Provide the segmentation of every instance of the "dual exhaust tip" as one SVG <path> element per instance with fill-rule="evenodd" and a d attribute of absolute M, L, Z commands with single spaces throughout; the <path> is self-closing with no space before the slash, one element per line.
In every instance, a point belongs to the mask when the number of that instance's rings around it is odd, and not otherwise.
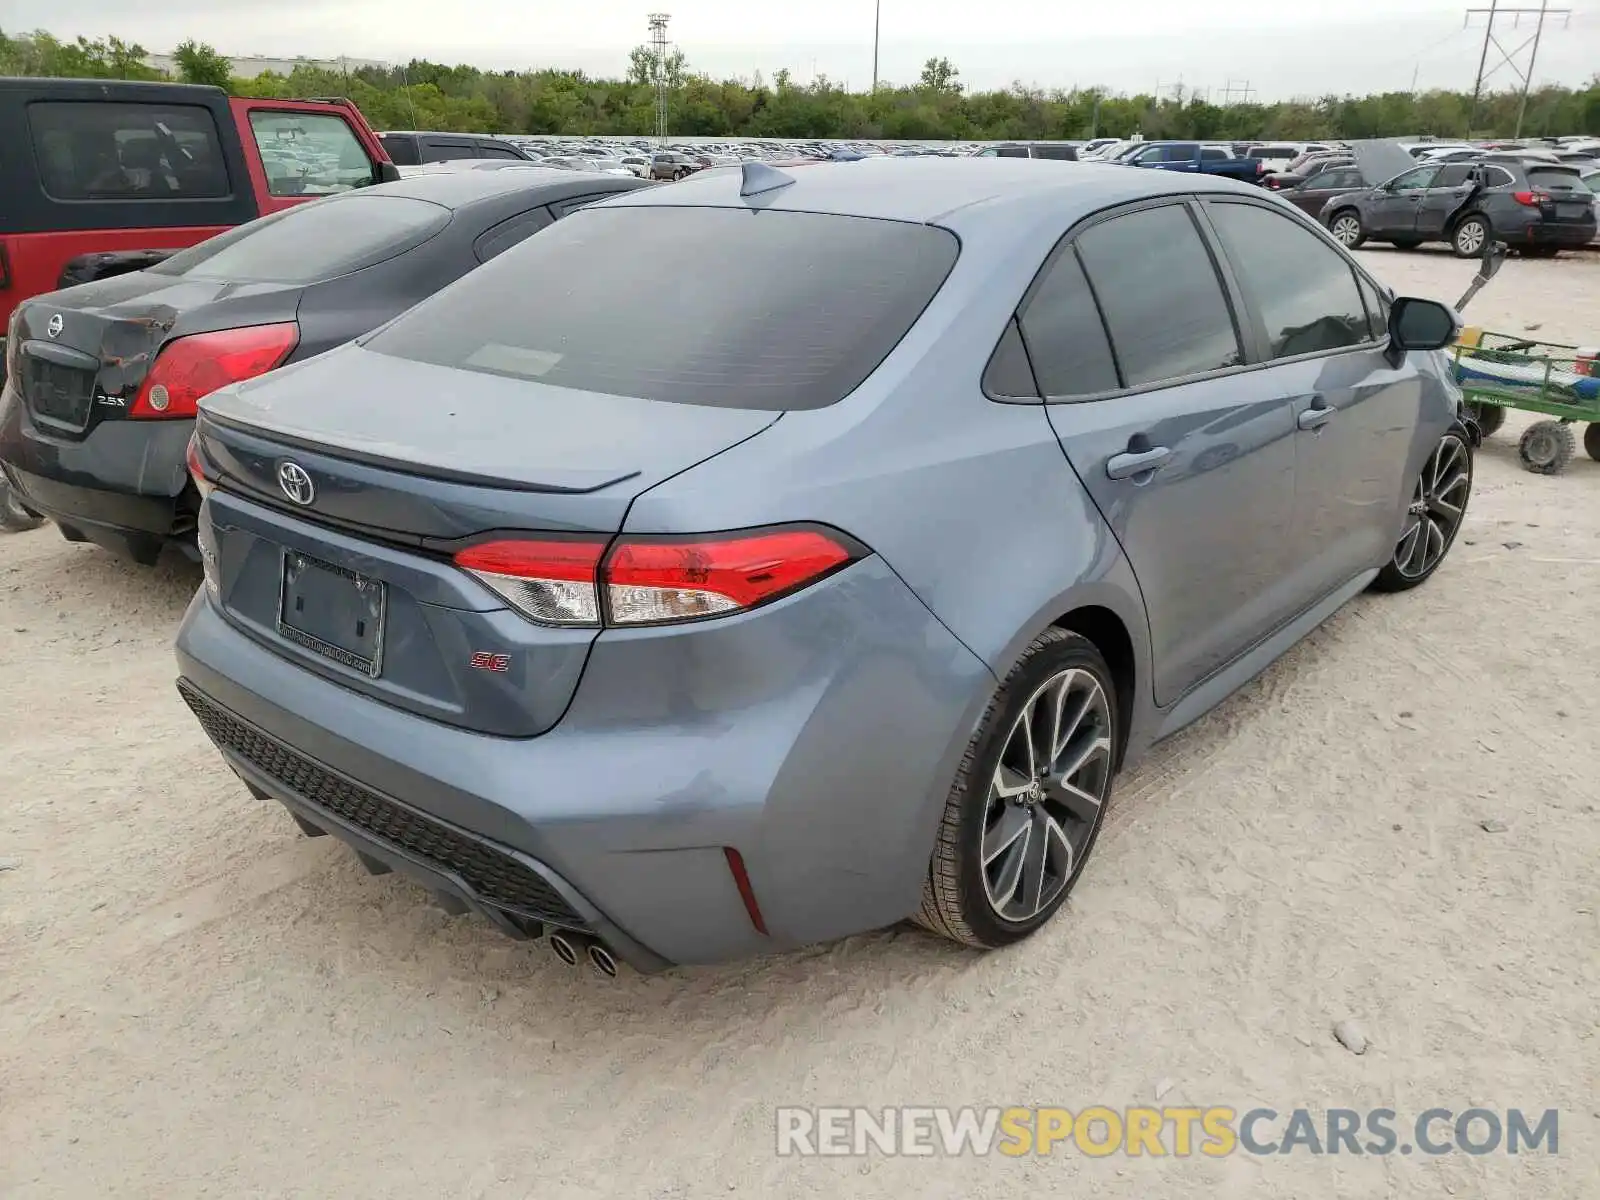
<path fill-rule="evenodd" d="M 549 936 L 550 949 L 560 961 L 568 966 L 575 966 L 581 958 L 586 958 L 595 971 L 606 978 L 616 978 L 618 971 L 617 961 L 609 950 L 598 940 L 585 935 L 558 929 Z"/>

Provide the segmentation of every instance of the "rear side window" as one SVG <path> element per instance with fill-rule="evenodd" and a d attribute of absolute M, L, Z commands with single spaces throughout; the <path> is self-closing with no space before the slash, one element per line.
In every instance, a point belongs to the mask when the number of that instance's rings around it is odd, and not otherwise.
<path fill-rule="evenodd" d="M 423 161 L 428 162 L 448 161 L 474 158 L 477 152 L 472 143 L 434 139 L 427 139 L 423 142 L 422 153 Z"/>
<path fill-rule="evenodd" d="M 1034 152 L 1036 157 L 1046 159 L 1074 161 L 1078 158 L 1076 148 L 1069 146 L 1038 146 Z"/>
<path fill-rule="evenodd" d="M 1514 185 L 1515 180 L 1510 172 L 1501 167 L 1489 165 L 1482 168 L 1483 177 L 1485 186 L 1490 188 Z"/>
<path fill-rule="evenodd" d="M 329 195 L 376 183 L 374 166 L 349 125 L 339 116 L 268 110 L 249 112 L 249 122 L 263 161 L 270 195 L 279 196 Z"/>
<path fill-rule="evenodd" d="M 1241 364 L 1242 354 L 1231 310 L 1208 251 L 1184 205 L 1167 205 L 1114 217 L 1084 230 L 1076 242 L 1085 270 L 1099 300 L 1125 386 L 1136 387 Z"/>
<path fill-rule="evenodd" d="M 391 356 L 491 374 L 532 379 L 563 388 L 691 404 L 776 411 L 825 407 L 853 391 L 897 345 L 942 285 L 958 256 L 958 241 L 946 230 L 921 224 L 775 210 L 640 206 L 583 210 L 496 259 L 383 329 L 366 345 Z"/>
<path fill-rule="evenodd" d="M 157 274 L 233 281 L 305 285 L 332 279 L 397 257 L 439 233 L 452 219 L 448 208 L 413 198 L 362 194 L 310 203 L 246 224 L 177 254 L 150 269 Z"/>
<path fill-rule="evenodd" d="M 1012 147 L 1002 147 L 996 150 L 997 156 L 1005 157 L 1026 158 L 1030 157 L 1030 152 L 1028 147 L 1024 146 L 1016 146 Z"/>
<path fill-rule="evenodd" d="M 1442 188 L 1452 188 L 1460 186 L 1466 183 L 1473 172 L 1473 168 L 1469 164 L 1453 163 L 1442 168 L 1431 186 Z"/>
<path fill-rule="evenodd" d="M 1209 215 L 1226 245 L 1243 289 L 1252 296 L 1265 324 L 1272 359 L 1346 348 L 1372 340 L 1368 317 L 1352 267 L 1314 231 L 1304 228 L 1291 216 L 1245 204 L 1215 203 L 1208 206 Z"/>
<path fill-rule="evenodd" d="M 149 200 L 226 197 L 232 193 L 212 112 L 202 106 L 129 103 L 53 101 L 29 103 L 26 116 L 45 194 L 56 200 Z"/>
<path fill-rule="evenodd" d="M 1201 157 L 1203 161 L 1216 161 L 1227 160 L 1230 156 L 1227 151 L 1222 150 L 1221 148 L 1206 147 L 1201 149 Z"/>
<path fill-rule="evenodd" d="M 1021 328 L 1039 385 L 1047 397 L 1071 397 L 1118 389 L 1119 382 L 1115 363 L 1096 302 L 1074 250 L 1069 247 L 1049 266 L 1021 316 Z"/>
<path fill-rule="evenodd" d="M 391 161 L 397 165 L 405 166 L 420 165 L 420 160 L 416 139 L 412 136 L 397 134 L 380 135 L 380 140 Z"/>

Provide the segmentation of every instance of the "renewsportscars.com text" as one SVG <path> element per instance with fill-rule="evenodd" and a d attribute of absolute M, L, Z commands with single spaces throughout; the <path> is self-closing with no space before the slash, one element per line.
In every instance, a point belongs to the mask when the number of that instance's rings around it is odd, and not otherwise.
<path fill-rule="evenodd" d="M 776 1151 L 781 1156 L 948 1156 L 997 1154 L 1009 1157 L 1074 1153 L 1088 1156 L 1223 1157 L 1242 1152 L 1254 1155 L 1472 1155 L 1559 1154 L 1558 1111 L 1429 1108 L 1410 1118 L 1386 1108 L 1329 1110 L 1208 1107 L 1089 1107 L 1076 1111 L 1058 1107 L 952 1108 L 779 1107 L 776 1111 Z"/>

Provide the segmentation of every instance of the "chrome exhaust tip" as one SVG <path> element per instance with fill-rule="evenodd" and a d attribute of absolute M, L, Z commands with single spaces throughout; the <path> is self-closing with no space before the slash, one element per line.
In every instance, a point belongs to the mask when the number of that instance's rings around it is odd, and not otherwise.
<path fill-rule="evenodd" d="M 597 972 L 608 979 L 614 979 L 618 972 L 618 965 L 612 953 L 601 943 L 594 941 L 589 944 L 587 951 L 590 963 Z"/>
<path fill-rule="evenodd" d="M 572 937 L 562 932 L 555 932 L 550 935 L 549 942 L 551 950 L 562 963 L 571 967 L 577 963 L 579 956 L 579 948 Z"/>

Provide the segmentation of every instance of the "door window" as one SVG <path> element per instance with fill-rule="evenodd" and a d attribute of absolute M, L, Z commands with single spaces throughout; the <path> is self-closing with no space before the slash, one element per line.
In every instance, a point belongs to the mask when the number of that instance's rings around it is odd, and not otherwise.
<path fill-rule="evenodd" d="M 436 162 L 469 159 L 476 156 L 476 149 L 470 142 L 433 139 L 426 139 L 423 144 L 422 157 L 425 162 Z"/>
<path fill-rule="evenodd" d="M 1439 171 L 1440 167 L 1428 165 L 1405 172 L 1393 179 L 1388 186 L 1391 191 L 1408 191 L 1428 188 Z"/>
<path fill-rule="evenodd" d="M 1348 169 L 1335 169 L 1321 172 L 1306 183 L 1307 189 L 1331 189 L 1359 187 L 1361 184 L 1359 172 Z"/>
<path fill-rule="evenodd" d="M 507 147 L 504 147 L 489 143 L 480 143 L 478 152 L 480 157 L 503 159 L 523 159 L 524 156 Z"/>
<path fill-rule="evenodd" d="M 1028 147 L 1024 146 L 1015 146 L 1011 147 L 1003 147 L 996 150 L 997 156 L 1003 157 L 1026 158 L 1030 157 L 1030 153 Z"/>
<path fill-rule="evenodd" d="M 1047 397 L 1071 397 L 1114 390 L 1119 387 L 1117 370 L 1100 313 L 1075 251 L 1069 247 L 1050 265 L 1021 315 L 1021 328 L 1040 388 Z"/>
<path fill-rule="evenodd" d="M 1215 161 L 1226 160 L 1230 158 L 1228 152 L 1220 148 L 1214 147 L 1204 147 L 1201 151 L 1201 157 L 1203 161 Z"/>
<path fill-rule="evenodd" d="M 1185 206 L 1171 204 L 1118 216 L 1090 227 L 1076 241 L 1087 276 L 1101 305 L 1112 347 L 1126 387 L 1135 387 L 1240 365 L 1242 353 L 1231 309 L 1209 253 Z"/>
<path fill-rule="evenodd" d="M 1212 203 L 1207 209 L 1238 273 L 1240 284 L 1256 303 L 1267 332 L 1270 356 L 1275 359 L 1339 349 L 1370 341 L 1372 334 L 1353 268 L 1330 244 L 1289 216 L 1247 203 Z"/>
<path fill-rule="evenodd" d="M 1431 186 L 1438 188 L 1454 188 L 1464 185 L 1472 175 L 1473 169 L 1469 164 L 1453 163 L 1442 168 Z"/>
<path fill-rule="evenodd" d="M 55 200 L 152 200 L 226 197 L 232 193 L 212 112 L 202 106 L 63 101 L 29 103 L 26 112 L 44 191 Z"/>
<path fill-rule="evenodd" d="M 251 128 L 266 171 L 269 194 L 276 196 L 331 195 L 376 183 L 375 167 L 348 123 L 341 116 L 260 109 L 249 114 Z"/>

